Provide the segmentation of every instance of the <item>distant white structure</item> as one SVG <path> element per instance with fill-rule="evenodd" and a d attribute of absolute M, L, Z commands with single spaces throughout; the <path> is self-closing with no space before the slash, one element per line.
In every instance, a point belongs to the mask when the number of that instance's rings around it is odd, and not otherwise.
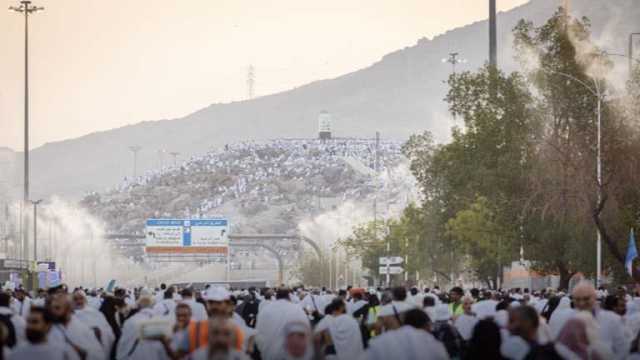
<path fill-rule="evenodd" d="M 332 117 L 330 113 L 323 109 L 318 116 L 318 133 L 319 139 L 325 140 L 332 138 Z"/>

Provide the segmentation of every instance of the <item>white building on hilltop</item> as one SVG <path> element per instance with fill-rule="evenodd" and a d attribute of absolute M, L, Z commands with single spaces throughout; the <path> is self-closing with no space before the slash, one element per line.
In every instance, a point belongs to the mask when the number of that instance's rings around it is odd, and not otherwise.
<path fill-rule="evenodd" d="M 319 139 L 323 140 L 332 139 L 332 117 L 330 113 L 323 109 L 318 116 L 318 133 Z"/>

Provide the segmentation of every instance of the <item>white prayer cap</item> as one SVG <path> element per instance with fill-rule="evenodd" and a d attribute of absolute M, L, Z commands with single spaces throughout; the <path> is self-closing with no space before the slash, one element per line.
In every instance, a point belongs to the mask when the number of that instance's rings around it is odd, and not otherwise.
<path fill-rule="evenodd" d="M 310 332 L 310 328 L 309 324 L 304 322 L 298 321 L 291 321 L 293 322 L 289 322 L 284 326 L 283 331 L 285 335 L 288 335 L 292 333 L 304 333 L 306 334 Z"/>
<path fill-rule="evenodd" d="M 231 299 L 231 293 L 226 289 L 222 287 L 209 287 L 202 295 L 203 299 L 207 301 L 226 301 Z"/>

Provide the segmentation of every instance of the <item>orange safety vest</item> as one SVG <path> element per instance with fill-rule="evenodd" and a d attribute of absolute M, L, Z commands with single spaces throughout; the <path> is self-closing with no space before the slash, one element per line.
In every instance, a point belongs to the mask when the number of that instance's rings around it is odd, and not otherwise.
<path fill-rule="evenodd" d="M 208 342 L 208 338 L 209 322 L 208 320 L 197 321 L 191 321 L 188 326 L 189 346 L 189 354 L 200 348 L 207 346 Z M 235 349 L 238 351 L 242 351 L 244 340 L 244 334 L 238 326 L 233 324 L 234 331 Z"/>

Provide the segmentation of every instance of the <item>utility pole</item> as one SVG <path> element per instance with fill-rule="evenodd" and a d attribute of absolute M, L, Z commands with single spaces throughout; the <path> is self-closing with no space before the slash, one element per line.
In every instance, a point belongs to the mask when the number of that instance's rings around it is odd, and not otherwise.
<path fill-rule="evenodd" d="M 451 52 L 447 58 L 442 59 L 443 64 L 444 63 L 450 63 L 452 66 L 452 74 L 455 75 L 456 73 L 456 65 L 461 63 L 465 63 L 468 61 L 465 59 L 463 59 L 458 56 L 461 55 L 457 52 Z"/>
<path fill-rule="evenodd" d="M 408 281 L 408 276 L 409 274 L 407 269 L 406 268 L 408 268 L 408 255 L 409 245 L 409 241 L 408 237 L 406 238 L 405 239 L 405 255 L 404 264 L 405 268 L 404 274 L 405 287 Z"/>
<path fill-rule="evenodd" d="M 489 0 L 489 53 L 489 63 L 491 67 L 495 70 L 497 70 L 497 21 L 496 4 L 496 0 Z"/>
<path fill-rule="evenodd" d="M 34 261 L 38 261 L 37 252 L 37 208 L 39 204 L 44 200 L 40 199 L 38 200 L 32 201 L 34 213 L 33 214 L 33 228 L 34 226 L 33 232 L 34 240 L 33 253 Z"/>
<path fill-rule="evenodd" d="M 53 244 L 52 238 L 53 234 L 52 227 L 52 220 L 50 216 L 48 221 L 49 229 L 49 244 L 47 253 L 48 257 L 47 255 L 49 261 L 53 261 L 53 257 L 52 242 Z"/>
<path fill-rule="evenodd" d="M 133 155 L 133 179 L 135 180 L 137 176 L 137 155 L 139 151 L 140 151 L 142 147 L 137 145 L 132 145 L 134 146 L 129 146 L 129 150 L 132 151 Z"/>
<path fill-rule="evenodd" d="M 379 166 L 379 152 L 380 132 L 376 131 L 375 154 L 375 160 L 374 165 L 375 179 L 374 177 L 375 190 L 373 202 L 374 228 L 374 237 L 377 241 L 377 202 L 378 188 Z"/>
<path fill-rule="evenodd" d="M 28 44 L 29 34 L 29 15 L 36 12 L 44 10 L 44 7 L 40 7 L 32 5 L 32 1 L 28 0 L 21 0 L 19 6 L 10 6 L 8 10 L 24 14 L 24 181 L 23 206 L 26 206 L 29 202 L 30 197 L 29 190 L 30 181 L 29 176 L 29 48 Z M 24 260 L 28 259 L 28 244 L 27 223 L 25 219 L 21 219 L 23 228 L 22 230 L 22 238 L 24 249 Z"/>
<path fill-rule="evenodd" d="M 468 61 L 459 57 L 460 54 L 457 52 L 451 52 L 447 58 L 443 58 L 442 61 L 444 63 L 450 63 L 452 66 L 452 75 L 456 76 L 456 70 L 457 64 L 464 63 Z M 456 122 L 456 116 L 454 113 L 453 118 L 454 122 Z"/>
<path fill-rule="evenodd" d="M 374 204 L 374 237 L 377 241 L 378 232 L 377 225 L 377 200 L 379 187 L 378 180 L 379 182 L 380 159 L 379 148 L 380 150 L 380 132 L 378 131 L 376 132 L 375 147 L 375 161 L 374 166 L 375 176 L 374 185 L 375 183 Z M 386 286 L 389 287 L 390 283 L 389 264 L 386 264 Z M 390 249 L 390 245 L 387 240 L 386 247 L 387 256 L 389 256 Z"/>

